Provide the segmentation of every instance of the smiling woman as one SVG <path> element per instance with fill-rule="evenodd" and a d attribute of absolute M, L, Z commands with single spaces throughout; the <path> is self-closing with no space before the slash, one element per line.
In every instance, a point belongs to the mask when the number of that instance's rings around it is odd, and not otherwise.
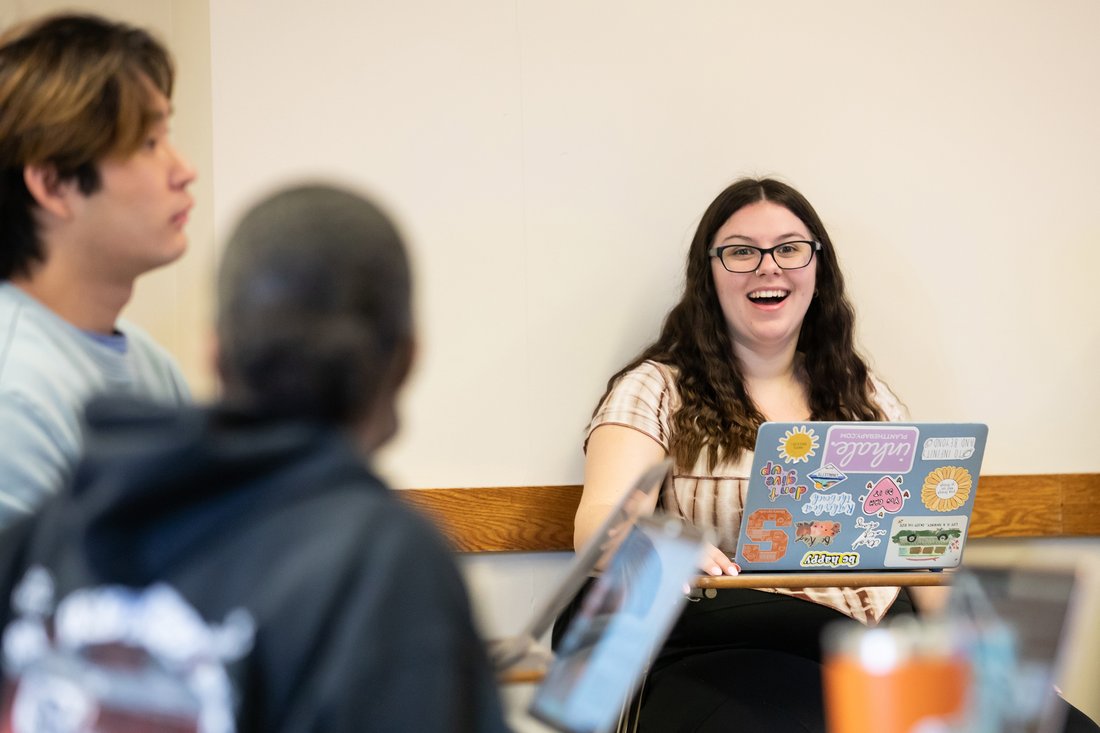
<path fill-rule="evenodd" d="M 701 563 L 710 575 L 738 574 L 732 559 L 742 519 L 742 499 L 758 428 L 764 421 L 835 420 L 898 420 L 905 412 L 887 387 L 873 376 L 853 345 L 854 313 L 848 301 L 832 241 L 810 203 L 791 186 L 771 179 L 744 179 L 725 189 L 705 212 L 689 249 L 685 292 L 667 317 L 658 340 L 612 377 L 589 426 L 584 489 L 576 517 L 575 542 L 583 545 L 631 476 L 668 454 L 674 459 L 673 490 L 663 497 L 663 509 L 713 531 L 717 539 Z M 820 696 L 818 635 L 824 624 L 847 617 L 874 624 L 888 614 L 912 611 L 909 595 L 896 588 L 795 588 L 728 591 L 689 605 L 653 667 L 641 699 L 640 730 L 724 730 L 729 729 L 824 730 Z M 770 689 L 756 680 L 761 664 L 807 692 L 802 697 Z M 799 436 L 790 436 L 788 450 L 799 455 Z M 806 532 L 828 533 L 829 527 L 807 525 Z"/>
<path fill-rule="evenodd" d="M 831 239 L 810 203 L 791 186 L 771 179 L 745 179 L 732 184 L 713 201 L 704 214 L 689 249 L 685 292 L 669 314 L 659 339 L 612 377 L 588 433 L 585 492 L 577 519 L 577 543 L 582 543 L 601 517 L 601 507 L 615 503 L 604 492 L 625 484 L 622 478 L 637 472 L 636 457 L 655 458 L 667 453 L 675 457 L 679 479 L 676 498 L 688 518 L 711 526 L 733 551 L 741 497 L 720 480 L 745 475 L 759 425 L 766 420 L 883 420 L 903 417 L 901 406 L 886 387 L 872 376 L 854 346 L 854 318 Z M 619 465 L 621 447 L 602 443 L 632 442 L 624 465 Z M 713 476 L 705 489 L 693 485 L 700 476 Z M 717 552 L 712 559 L 721 566 L 729 564 Z"/>

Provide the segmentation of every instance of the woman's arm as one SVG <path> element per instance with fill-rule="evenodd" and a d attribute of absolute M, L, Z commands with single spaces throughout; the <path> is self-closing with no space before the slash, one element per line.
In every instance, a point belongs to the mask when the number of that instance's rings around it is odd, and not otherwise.
<path fill-rule="evenodd" d="M 633 482 L 644 470 L 665 458 L 664 448 L 651 438 L 632 428 L 613 424 L 598 426 L 591 434 L 587 444 L 583 493 L 575 516 L 574 546 L 578 551 L 586 545 Z M 658 497 L 655 491 L 646 510 L 651 511 L 655 508 Z"/>
<path fill-rule="evenodd" d="M 583 493 L 575 518 L 574 547 L 579 550 L 584 547 L 637 477 L 646 469 L 667 457 L 664 448 L 653 439 L 637 430 L 622 425 L 604 424 L 593 430 L 587 444 Z M 710 575 L 737 574 L 737 566 L 717 547 L 708 545 L 699 566 Z M 654 494 L 646 510 L 651 511 L 656 507 L 658 496 Z"/>

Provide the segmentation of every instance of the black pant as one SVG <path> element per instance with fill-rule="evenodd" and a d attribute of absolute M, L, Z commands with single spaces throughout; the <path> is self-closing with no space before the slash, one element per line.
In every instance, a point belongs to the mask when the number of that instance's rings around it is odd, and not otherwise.
<path fill-rule="evenodd" d="M 849 617 L 825 606 L 784 595 L 747 589 L 719 590 L 715 598 L 688 602 L 652 667 L 639 694 L 641 702 L 638 731 L 657 733 L 726 733 L 730 731 L 767 731 L 777 733 L 825 733 L 824 710 L 821 683 L 821 632 L 831 621 L 851 622 Z M 1064 733 L 1100 733 L 1100 727 L 1078 710 L 1060 701 L 1067 711 Z M 903 588 L 884 620 L 915 612 L 907 590 Z M 556 621 L 553 636 L 555 646 L 576 609 L 571 604 Z"/>
<path fill-rule="evenodd" d="M 639 731 L 706 733 L 710 731 L 772 731 L 776 733 L 825 732 L 821 681 L 821 632 L 828 623 L 851 620 L 846 615 L 822 605 L 784 595 L 747 589 L 720 590 L 715 598 L 689 602 L 648 675 L 642 697 Z M 907 593 L 903 591 L 887 615 L 911 613 L 913 608 Z"/>
<path fill-rule="evenodd" d="M 830 622 L 851 620 L 845 615 L 821 605 L 778 594 L 745 589 L 721 590 L 714 599 L 704 599 L 688 604 L 651 669 L 641 693 L 639 731 L 658 733 L 726 733 L 730 731 L 767 731 L 777 733 L 825 733 L 821 676 L 821 632 Z M 1100 733 L 1100 727 L 1080 711 L 1059 699 L 1057 703 L 1066 709 L 1064 733 Z M 909 595 L 903 588 L 884 620 L 915 611 Z"/>

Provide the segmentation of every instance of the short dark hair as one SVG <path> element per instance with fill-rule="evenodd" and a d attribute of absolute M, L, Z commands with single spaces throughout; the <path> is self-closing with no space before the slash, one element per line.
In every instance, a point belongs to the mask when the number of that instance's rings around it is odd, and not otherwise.
<path fill-rule="evenodd" d="M 155 90 L 170 99 L 174 80 L 174 64 L 166 48 L 145 30 L 90 15 L 62 14 L 29 21 L 0 35 L 0 279 L 29 274 L 31 264 L 44 258 L 33 215 L 37 204 L 24 183 L 24 168 L 29 165 L 52 165 L 62 180 L 75 179 L 84 195 L 94 193 L 101 184 L 96 165 L 105 158 L 133 153 L 160 114 L 153 104 Z"/>
<path fill-rule="evenodd" d="M 219 363 L 227 401 L 270 416 L 312 419 L 348 425 L 370 409 L 400 344 L 412 337 L 410 269 L 403 241 L 389 218 L 375 204 L 350 191 L 325 185 L 301 185 L 274 193 L 246 213 L 229 239 L 219 274 L 217 328 L 220 346 Z"/>

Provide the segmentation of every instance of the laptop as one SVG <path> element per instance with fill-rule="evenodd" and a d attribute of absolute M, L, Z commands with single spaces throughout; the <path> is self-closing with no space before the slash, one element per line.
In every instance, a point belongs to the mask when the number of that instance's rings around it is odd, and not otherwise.
<path fill-rule="evenodd" d="M 499 675 L 530 656 L 550 658 L 550 651 L 540 646 L 539 640 L 549 631 L 557 617 L 575 597 L 585 583 L 599 568 L 606 567 L 619 542 L 643 513 L 648 513 L 660 491 L 671 482 L 671 461 L 666 460 L 645 470 L 625 493 L 589 542 L 576 556 L 563 579 L 532 616 L 522 631 L 516 636 L 489 641 L 488 654 Z"/>
<path fill-rule="evenodd" d="M 784 423 L 770 422 L 760 426 L 747 488 L 736 558 L 743 572 L 896 570 L 957 567 L 961 561 L 976 494 L 988 429 L 981 423 L 813 422 Z"/>
<path fill-rule="evenodd" d="M 680 519 L 660 514 L 638 519 L 617 548 L 606 567 L 585 594 L 558 647 L 557 653 L 528 709 L 532 716 L 556 729 L 570 733 L 595 733 L 612 729 L 687 601 L 683 586 L 696 576 L 704 533 Z"/>

